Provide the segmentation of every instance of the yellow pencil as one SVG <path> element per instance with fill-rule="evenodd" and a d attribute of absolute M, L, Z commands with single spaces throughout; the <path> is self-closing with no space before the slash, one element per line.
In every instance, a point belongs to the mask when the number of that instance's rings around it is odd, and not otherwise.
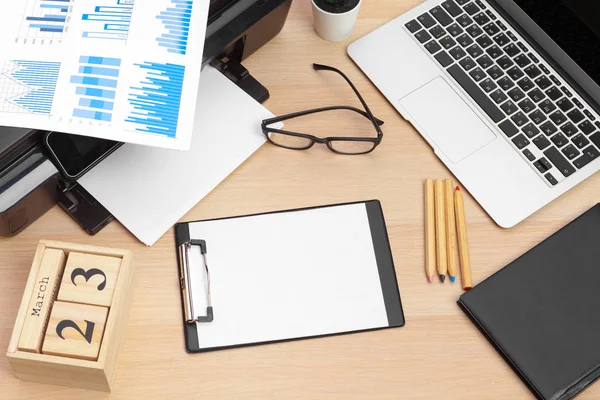
<path fill-rule="evenodd" d="M 445 216 L 444 185 L 442 180 L 436 180 L 435 185 L 435 205 L 436 227 L 436 241 L 437 263 L 437 271 L 443 284 L 447 273 L 446 236 L 446 231 L 445 227 L 446 223 Z"/>
<path fill-rule="evenodd" d="M 425 193 L 425 224 L 426 250 L 425 271 L 429 282 L 432 283 L 436 268 L 435 251 L 435 220 L 434 197 L 434 185 L 432 179 L 426 179 L 424 191 Z"/>
<path fill-rule="evenodd" d="M 465 290 L 470 290 L 472 287 L 471 274 L 470 259 L 468 245 L 464 207 L 464 203 L 462 193 L 457 185 L 454 197 L 455 206 L 456 222 L 458 234 L 458 244 L 461 268 L 461 273 L 463 288 Z"/>
<path fill-rule="evenodd" d="M 448 272 L 451 282 L 455 282 L 457 269 L 457 259 L 456 236 L 455 211 L 454 208 L 454 187 L 452 179 L 448 179 L 444 180 L 445 188 L 446 234 L 447 260 Z"/>

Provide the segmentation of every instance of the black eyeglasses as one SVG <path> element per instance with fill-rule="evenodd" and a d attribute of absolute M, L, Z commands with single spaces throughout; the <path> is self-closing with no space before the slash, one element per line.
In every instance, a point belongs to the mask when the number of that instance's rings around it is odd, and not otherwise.
<path fill-rule="evenodd" d="M 383 133 L 380 127 L 385 123 L 375 117 L 354 85 L 344 73 L 337 69 L 329 66 L 317 64 L 312 64 L 315 70 L 324 70 L 336 72 L 342 76 L 349 84 L 357 96 L 364 108 L 364 111 L 354 107 L 348 106 L 333 106 L 313 109 L 289 114 L 264 120 L 261 125 L 264 134 L 269 142 L 280 147 L 295 150 L 305 150 L 310 148 L 316 143 L 326 144 L 329 149 L 334 152 L 339 154 L 356 155 L 364 154 L 372 152 L 381 142 Z M 307 134 L 272 128 L 269 125 L 294 118 L 333 110 L 349 110 L 357 113 L 371 121 L 377 135 L 372 137 L 331 137 L 321 138 Z"/>

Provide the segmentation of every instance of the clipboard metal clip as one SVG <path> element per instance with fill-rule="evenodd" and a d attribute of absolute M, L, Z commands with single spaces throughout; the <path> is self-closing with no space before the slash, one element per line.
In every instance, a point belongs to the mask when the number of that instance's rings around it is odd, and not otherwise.
<path fill-rule="evenodd" d="M 191 239 L 183 243 L 179 247 L 179 257 L 181 272 L 180 282 L 183 299 L 184 309 L 186 322 L 192 324 L 192 323 L 201 322 L 205 323 L 212 322 L 214 318 L 213 309 L 211 301 L 210 280 L 210 275 L 207 262 L 207 258 L 206 241 L 202 240 L 195 240 Z M 199 246 L 201 251 L 206 274 L 207 284 L 207 310 L 205 316 L 197 315 L 194 310 L 189 258 L 189 252 L 193 246 Z"/>

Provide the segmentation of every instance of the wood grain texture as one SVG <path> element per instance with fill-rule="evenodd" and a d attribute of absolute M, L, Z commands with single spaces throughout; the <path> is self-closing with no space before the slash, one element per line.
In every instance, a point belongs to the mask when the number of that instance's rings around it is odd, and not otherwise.
<path fill-rule="evenodd" d="M 181 305 L 173 230 L 148 249 L 115 221 L 94 237 L 88 236 L 57 206 L 15 238 L 0 240 L 0 349 L 7 348 L 39 238 L 47 238 L 129 249 L 135 254 L 137 275 L 136 292 L 110 400 L 170 398 L 175 399 L 303 400 L 326 399 L 360 400 L 369 399 L 396 400 L 534 400 L 524 385 L 455 304 L 462 291 L 461 285 L 429 285 L 423 275 L 425 256 L 424 245 L 423 182 L 426 177 L 454 178 L 435 156 L 429 146 L 395 110 L 346 55 L 346 45 L 418 4 L 421 0 L 389 0 L 363 1 L 357 25 L 350 39 L 341 43 L 326 43 L 314 33 L 309 0 L 295 0 L 283 32 L 244 63 L 253 75 L 270 89 L 271 99 L 265 104 L 275 115 L 319 106 L 344 104 L 360 106 L 347 84 L 336 75 L 312 71 L 311 62 L 320 62 L 340 68 L 351 78 L 376 116 L 385 121 L 383 142 L 372 154 L 358 157 L 339 156 L 317 146 L 306 152 L 292 152 L 266 144 L 182 219 L 186 221 L 373 198 L 382 201 L 407 323 L 403 328 L 375 332 L 192 355 L 184 350 Z M 483 280 L 595 204 L 600 198 L 600 176 L 595 175 L 511 230 L 499 229 L 466 192 L 465 200 L 474 284 Z M 101 400 L 109 398 L 107 394 L 20 381 L 14 375 L 5 357 L 0 356 L 0 397 L 10 400 L 47 398 Z M 576 400 L 599 400 L 600 384 L 595 384 Z M 331 135 L 342 134 L 337 121 L 331 121 Z"/>

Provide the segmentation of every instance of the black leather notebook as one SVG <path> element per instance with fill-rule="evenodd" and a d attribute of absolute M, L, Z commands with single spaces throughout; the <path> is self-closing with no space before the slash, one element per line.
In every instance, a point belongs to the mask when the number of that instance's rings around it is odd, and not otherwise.
<path fill-rule="evenodd" d="M 461 296 L 458 304 L 478 327 L 539 399 L 550 400 L 564 400 L 572 398 L 583 390 L 600 376 L 600 203 L 504 268 Z"/>

